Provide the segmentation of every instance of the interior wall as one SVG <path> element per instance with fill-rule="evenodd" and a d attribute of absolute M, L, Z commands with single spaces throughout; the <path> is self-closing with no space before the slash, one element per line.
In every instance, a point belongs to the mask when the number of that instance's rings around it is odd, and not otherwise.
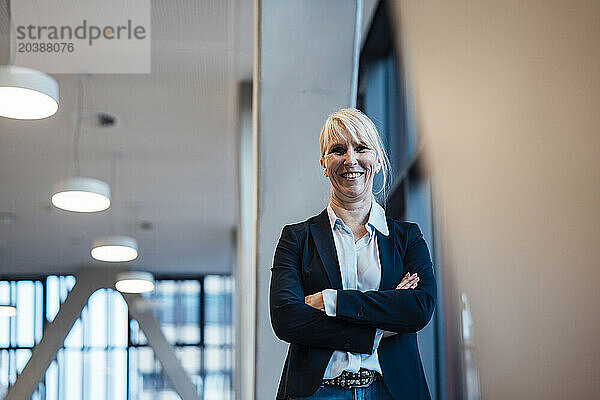
<path fill-rule="evenodd" d="M 490 399 L 593 399 L 600 390 L 600 347 L 596 342 L 600 334 L 600 299 L 597 242 L 600 235 L 600 135 L 600 72 L 600 3 L 592 1 L 414 1 L 399 0 L 393 3 L 398 41 L 414 99 L 418 128 L 425 141 L 439 208 L 445 267 L 451 267 L 457 303 L 462 292 L 469 298 L 474 325 L 475 353 L 480 374 L 482 398 Z"/>

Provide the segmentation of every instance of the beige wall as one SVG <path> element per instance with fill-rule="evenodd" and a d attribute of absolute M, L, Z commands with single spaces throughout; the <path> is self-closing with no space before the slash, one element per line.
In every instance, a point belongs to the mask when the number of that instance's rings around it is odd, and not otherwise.
<path fill-rule="evenodd" d="M 420 133 L 425 140 L 439 200 L 444 246 L 458 293 L 465 292 L 470 298 L 483 399 L 596 399 L 600 389 L 600 124 L 600 1 L 422 1 L 404 0 L 394 3 L 394 13 L 400 23 L 397 38 L 402 47 L 407 77 L 414 96 Z"/>

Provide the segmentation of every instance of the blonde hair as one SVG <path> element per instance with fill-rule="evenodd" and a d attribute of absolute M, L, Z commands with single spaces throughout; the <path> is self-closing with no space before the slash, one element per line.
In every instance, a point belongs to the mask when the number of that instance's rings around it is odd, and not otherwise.
<path fill-rule="evenodd" d="M 366 144 L 375 150 L 378 159 L 381 163 L 381 169 L 383 180 L 382 187 L 375 194 L 385 191 L 389 182 L 390 169 L 390 162 L 381 140 L 380 136 L 373 122 L 362 111 L 352 108 L 345 108 L 332 113 L 326 120 L 322 128 L 320 135 L 320 147 L 321 159 L 323 159 L 329 145 L 332 140 L 344 140 L 344 132 L 348 133 L 354 142 Z"/>

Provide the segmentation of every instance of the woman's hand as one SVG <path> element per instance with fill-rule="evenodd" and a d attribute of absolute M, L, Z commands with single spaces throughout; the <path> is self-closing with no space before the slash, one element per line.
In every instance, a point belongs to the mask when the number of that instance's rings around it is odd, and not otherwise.
<path fill-rule="evenodd" d="M 306 304 L 318 310 L 324 311 L 325 310 L 322 292 L 317 292 L 317 293 L 310 295 L 306 296 L 305 299 L 305 304 Z"/>
<path fill-rule="evenodd" d="M 412 275 L 408 272 L 403 278 L 399 284 L 397 285 L 396 289 L 413 289 L 417 287 L 417 284 L 419 280 L 419 278 L 416 273 Z"/>

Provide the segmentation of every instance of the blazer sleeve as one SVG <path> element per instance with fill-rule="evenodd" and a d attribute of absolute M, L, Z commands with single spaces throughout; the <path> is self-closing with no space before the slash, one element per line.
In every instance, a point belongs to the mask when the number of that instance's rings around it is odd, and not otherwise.
<path fill-rule="evenodd" d="M 375 329 L 368 326 L 363 326 L 339 319 L 327 316 L 324 312 L 317 310 L 305 304 L 301 273 L 301 267 L 300 248 L 296 234 L 290 226 L 286 226 L 283 230 L 278 244 L 275 253 L 271 276 L 270 295 L 270 307 L 271 323 L 274 331 L 278 338 L 286 342 L 323 348 L 367 354 L 372 354 L 375 333 Z"/>
<path fill-rule="evenodd" d="M 373 291 L 362 292 L 355 290 L 337 290 L 337 317 L 350 322 L 394 332 L 416 332 L 424 328 L 431 318 L 435 305 L 437 289 L 430 256 L 427 245 L 419 228 L 416 224 L 410 224 L 404 262 L 404 271 L 418 274 L 420 278 L 417 288 L 413 289 Z"/>

